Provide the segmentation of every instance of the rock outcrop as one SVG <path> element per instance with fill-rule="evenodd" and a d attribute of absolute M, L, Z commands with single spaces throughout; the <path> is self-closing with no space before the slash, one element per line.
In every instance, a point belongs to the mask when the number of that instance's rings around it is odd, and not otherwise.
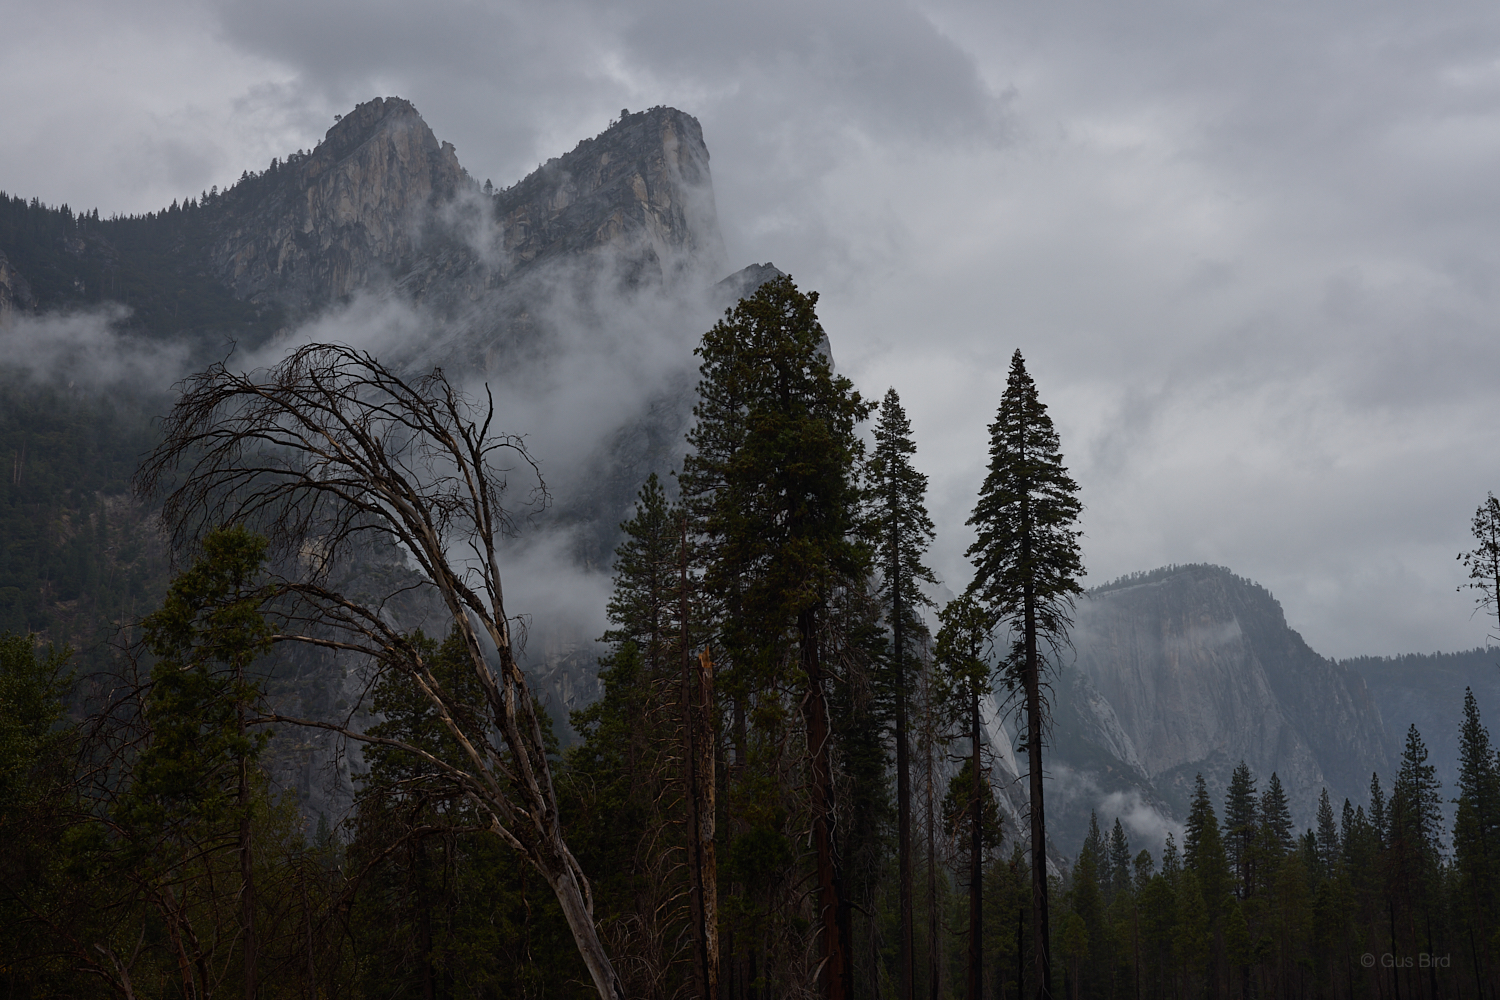
<path fill-rule="evenodd" d="M 439 142 L 409 102 L 398 98 L 376 99 L 360 105 L 334 125 L 312 152 L 294 154 L 260 175 L 246 178 L 212 203 L 211 238 L 204 251 L 213 269 L 242 299 L 284 305 L 294 317 L 346 296 L 357 289 L 394 278 L 412 267 L 429 223 L 440 206 L 472 186 L 450 143 Z"/>
<path fill-rule="evenodd" d="M 721 274 L 724 254 L 710 179 L 709 156 L 698 121 L 679 110 L 662 107 L 625 116 L 598 137 L 580 142 L 571 152 L 549 161 L 514 186 L 492 195 L 508 269 L 514 270 L 566 256 L 576 258 L 609 246 L 629 250 L 638 267 L 663 279 L 684 271 Z"/>
<path fill-rule="evenodd" d="M 723 254 L 701 126 L 688 114 L 666 107 L 629 115 L 507 189 L 481 191 L 460 165 L 453 145 L 439 141 L 408 101 L 389 97 L 364 103 L 332 127 L 316 148 L 249 177 L 210 202 L 208 258 L 219 277 L 245 300 L 282 306 L 295 319 L 365 288 L 394 287 L 411 299 L 474 327 L 475 304 L 483 302 L 491 328 L 515 329 L 527 303 L 494 301 L 494 293 L 551 264 L 589 270 L 609 265 L 627 282 L 697 280 L 721 270 Z M 511 301 L 536 297 L 514 287 Z"/>
<path fill-rule="evenodd" d="M 1371 770 L 1388 765 L 1388 747 L 1379 710 L 1359 673 L 1316 654 L 1287 624 L 1280 606 L 1265 589 L 1218 567 L 1197 565 L 1157 570 L 1094 590 L 1079 605 L 1073 638 L 1077 662 L 1065 668 L 1058 692 L 1058 749 L 1061 760 L 1104 792 L 1138 787 L 1143 794 L 1160 799 L 1179 819 L 1185 816 L 1197 773 L 1202 773 L 1218 807 L 1234 766 L 1244 759 L 1262 786 L 1275 771 L 1287 790 L 1296 823 L 1311 824 L 1320 791 L 1362 802 Z"/>
<path fill-rule="evenodd" d="M 0 250 L 0 327 L 6 326 L 14 317 L 16 313 L 30 310 L 35 305 L 28 282 L 12 265 L 2 250 Z"/>

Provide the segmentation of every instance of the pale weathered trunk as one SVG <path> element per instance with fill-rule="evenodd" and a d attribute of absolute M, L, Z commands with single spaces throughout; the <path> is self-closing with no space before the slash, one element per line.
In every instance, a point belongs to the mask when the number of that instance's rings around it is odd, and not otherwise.
<path fill-rule="evenodd" d="M 593 915 L 571 865 L 562 856 L 555 854 L 538 860 L 537 866 L 556 896 L 573 935 L 580 954 L 602 1000 L 624 1000 L 625 993 L 599 936 Z"/>

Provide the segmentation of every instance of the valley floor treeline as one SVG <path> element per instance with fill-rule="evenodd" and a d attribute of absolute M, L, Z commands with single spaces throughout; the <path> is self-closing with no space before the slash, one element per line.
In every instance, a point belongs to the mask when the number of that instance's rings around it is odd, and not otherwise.
<path fill-rule="evenodd" d="M 1183 835 L 1143 851 L 1119 820 L 1093 825 L 1082 845 L 1049 845 L 1042 816 L 1046 686 L 1081 578 L 1076 489 L 1062 464 L 1060 442 L 1018 351 L 991 433 L 989 472 L 973 513 L 975 583 L 939 610 L 923 555 L 934 534 L 909 424 L 894 389 L 874 407 L 829 362 L 812 295 L 783 278 L 764 284 L 705 335 L 689 454 L 673 479 L 648 478 L 616 553 L 598 701 L 570 717 L 577 740 L 564 747 L 537 703 L 535 743 L 500 744 L 485 720 L 495 700 L 470 632 L 404 632 L 389 645 L 421 669 L 376 664 L 363 694 L 370 712 L 349 817 L 310 828 L 296 795 L 277 787 L 278 759 L 307 755 L 314 736 L 351 718 L 358 705 L 298 703 L 303 723 L 284 721 L 308 660 L 277 654 L 296 619 L 286 575 L 324 552 L 302 537 L 285 567 L 262 536 L 240 523 L 205 530 L 161 607 L 121 634 L 115 660 L 96 650 L 82 663 L 15 630 L 0 639 L 0 976 L 8 996 L 460 998 L 600 996 L 598 965 L 586 968 L 552 869 L 528 862 L 496 832 L 505 783 L 527 767 L 552 784 L 524 808 L 555 809 L 621 997 L 794 998 L 1495 997 L 1500 984 L 1500 761 L 1472 694 L 1453 711 L 1461 729 L 1457 787 L 1440 788 L 1420 732 L 1411 727 L 1397 774 L 1373 777 L 1364 803 L 1321 801 L 1316 817 L 1292 817 L 1279 778 L 1238 767 L 1222 802 L 1199 779 Z M 1005 821 L 979 704 L 993 692 L 1016 714 L 1033 775 L 1029 829 Z M 412 594 L 413 580 L 394 572 L 362 581 Z M 108 536 L 102 508 L 80 542 Z M 857 427 L 875 415 L 874 448 L 866 449 Z"/>

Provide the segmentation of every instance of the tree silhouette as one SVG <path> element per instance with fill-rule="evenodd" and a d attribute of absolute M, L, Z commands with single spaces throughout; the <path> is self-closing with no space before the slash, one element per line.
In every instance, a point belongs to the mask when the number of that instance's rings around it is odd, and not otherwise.
<path fill-rule="evenodd" d="M 1083 507 L 1076 496 L 1078 488 L 1063 465 L 1059 437 L 1017 349 L 995 423 L 991 424 L 989 471 L 968 524 L 976 526 L 978 536 L 967 552 L 977 571 L 970 589 L 996 626 L 1006 624 L 1014 638 L 1002 668 L 1009 689 L 1020 694 L 1025 714 L 1032 858 L 1033 962 L 1041 997 L 1052 996 L 1042 753 L 1049 711 L 1043 692 L 1043 670 L 1047 651 L 1054 653 L 1066 642 L 1074 598 L 1083 592 L 1078 580 L 1083 572 L 1076 523 Z"/>

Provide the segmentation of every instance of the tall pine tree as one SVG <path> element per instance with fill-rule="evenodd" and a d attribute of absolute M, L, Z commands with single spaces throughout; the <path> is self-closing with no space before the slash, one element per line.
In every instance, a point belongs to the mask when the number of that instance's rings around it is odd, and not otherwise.
<path fill-rule="evenodd" d="M 989 470 L 968 523 L 976 528 L 977 538 L 966 552 L 977 570 L 970 589 L 996 626 L 1004 623 L 1015 637 L 1004 667 L 1007 684 L 1023 696 L 1029 777 L 1034 975 L 1042 997 L 1052 996 L 1042 752 L 1048 710 L 1042 693 L 1046 656 L 1066 643 L 1074 598 L 1083 592 L 1078 580 L 1083 571 L 1076 524 L 1083 507 L 1076 495 L 1078 488 L 1063 465 L 1059 437 L 1018 350 L 1013 355 L 1008 381 L 995 421 L 990 427 Z"/>
<path fill-rule="evenodd" d="M 1497 882 L 1500 878 L 1500 783 L 1495 750 L 1486 727 L 1482 724 L 1477 704 L 1471 689 L 1466 689 L 1460 739 L 1457 809 L 1454 832 L 1454 849 L 1459 887 L 1463 897 L 1462 908 L 1471 938 L 1470 949 L 1487 966 L 1492 965 L 1489 947 L 1482 947 L 1473 940 L 1488 945 L 1496 931 Z M 1476 969 L 1476 978 L 1494 974 Z"/>
<path fill-rule="evenodd" d="M 969 947 L 967 964 L 967 995 L 970 1000 L 979 1000 L 983 987 L 983 867 L 985 836 L 985 817 L 980 807 L 988 791 L 982 764 L 981 699 L 991 694 L 991 669 L 983 656 L 989 640 L 989 620 L 983 609 L 966 593 L 948 603 L 939 614 L 941 625 L 937 638 L 935 656 L 949 717 L 952 721 L 967 720 L 971 756 L 965 763 L 963 772 L 972 784 L 966 797 L 974 812 L 968 821 L 970 873 L 969 896 Z"/>
<path fill-rule="evenodd" d="M 817 293 L 804 294 L 785 276 L 766 283 L 727 312 L 701 342 L 699 396 L 681 480 L 700 546 L 704 589 L 718 610 L 720 643 L 727 657 L 737 716 L 749 699 L 775 714 L 780 692 L 796 688 L 807 742 L 810 837 L 816 856 L 822 989 L 829 1000 L 843 1000 L 851 991 L 850 915 L 841 872 L 837 841 L 827 648 L 830 604 L 838 589 L 858 586 L 870 567 L 869 549 L 854 537 L 859 526 L 859 469 L 864 449 L 854 429 L 871 411 L 846 378 L 835 375 L 822 345 L 827 341 L 816 315 Z"/>
<path fill-rule="evenodd" d="M 1486 608 L 1500 620 L 1500 501 L 1491 492 L 1473 515 L 1471 530 L 1477 544 L 1475 549 L 1458 557 L 1469 572 L 1471 582 L 1460 586 L 1459 591 L 1467 588 L 1480 591 L 1480 596 L 1475 600 L 1479 607 Z"/>
<path fill-rule="evenodd" d="M 875 431 L 875 446 L 867 472 L 877 561 L 882 575 L 881 591 L 892 636 L 890 651 L 890 691 L 894 712 L 894 736 L 896 763 L 899 890 L 899 1000 L 914 1000 L 914 894 L 912 852 L 911 774 L 908 723 L 909 698 L 908 665 L 916 662 L 917 641 L 926 630 L 917 610 L 932 603 L 919 586 L 920 582 L 935 583 L 934 576 L 921 560 L 934 535 L 934 527 L 925 507 L 926 476 L 912 468 L 911 460 L 916 451 L 908 420 L 895 388 L 889 389 L 881 404 Z"/>

